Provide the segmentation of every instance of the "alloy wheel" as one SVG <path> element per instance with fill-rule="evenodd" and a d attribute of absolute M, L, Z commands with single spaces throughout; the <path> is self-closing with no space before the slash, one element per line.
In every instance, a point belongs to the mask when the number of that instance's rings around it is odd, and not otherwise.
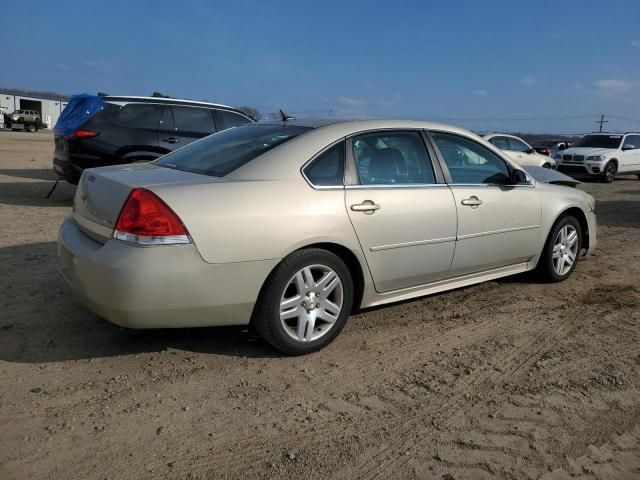
<path fill-rule="evenodd" d="M 605 175 L 607 182 L 611 182 L 615 179 L 616 169 L 616 165 L 612 162 L 611 162 L 605 166 Z"/>
<path fill-rule="evenodd" d="M 280 299 L 280 322 L 287 335 L 300 342 L 310 342 L 321 338 L 331 330 L 338 319 L 342 310 L 344 299 L 344 288 L 341 280 L 337 273 L 328 266 L 317 264 L 304 267 L 294 274 L 286 285 Z"/>
<path fill-rule="evenodd" d="M 572 225 L 564 225 L 558 232 L 555 238 L 552 257 L 553 259 L 553 267 L 556 273 L 562 276 L 567 274 L 571 269 L 578 255 L 578 233 L 576 228 Z"/>

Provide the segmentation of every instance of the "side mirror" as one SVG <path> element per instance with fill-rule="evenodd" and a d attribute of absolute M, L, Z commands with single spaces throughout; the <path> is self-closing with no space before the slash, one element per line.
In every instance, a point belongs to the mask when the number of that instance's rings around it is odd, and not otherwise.
<path fill-rule="evenodd" d="M 533 148 L 529 148 L 529 149 L 525 151 L 525 153 L 530 154 L 534 153 L 535 151 L 535 149 Z"/>
<path fill-rule="evenodd" d="M 524 171 L 517 169 L 513 169 L 511 173 L 510 183 L 513 185 L 517 185 L 526 184 L 528 183 L 527 177 Z"/>
<path fill-rule="evenodd" d="M 624 151 L 637 149 L 636 148 L 634 145 L 630 144 L 625 144 L 627 145 L 623 145 L 622 150 Z"/>

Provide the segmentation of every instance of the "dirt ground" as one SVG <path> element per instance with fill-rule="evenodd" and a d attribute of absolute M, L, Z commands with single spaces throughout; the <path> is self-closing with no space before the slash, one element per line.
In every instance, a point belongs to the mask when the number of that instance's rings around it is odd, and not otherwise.
<path fill-rule="evenodd" d="M 53 144 L 51 133 L 0 132 L 0 480 L 19 479 L 296 478 L 547 479 L 581 478 L 620 479 L 640 478 L 640 180 L 621 177 L 611 185 L 588 183 L 581 187 L 597 197 L 599 247 L 594 255 L 580 262 L 571 280 L 558 285 L 541 284 L 528 274 L 360 313 L 351 318 L 341 336 L 325 350 L 305 357 L 285 358 L 240 328 L 149 331 L 129 331 L 104 322 L 76 301 L 56 270 L 56 230 L 70 210 L 74 188 L 62 183 L 49 200 L 44 197 L 52 184 L 51 159 Z"/>

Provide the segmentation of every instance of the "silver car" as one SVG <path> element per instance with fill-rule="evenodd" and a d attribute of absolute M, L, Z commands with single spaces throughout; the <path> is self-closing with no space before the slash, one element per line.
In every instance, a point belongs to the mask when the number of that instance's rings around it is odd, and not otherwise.
<path fill-rule="evenodd" d="M 115 324 L 135 328 L 191 327 L 252 324 L 265 340 L 287 354 L 303 354 L 323 348 L 339 334 L 352 310 L 405 300 L 536 269 L 549 281 L 562 281 L 571 275 L 579 257 L 596 246 L 596 222 L 593 197 L 577 189 L 554 183 L 574 182 L 564 175 L 543 168 L 544 178 L 522 170 L 494 146 L 466 130 L 434 123 L 390 120 L 334 121 L 291 121 L 250 124 L 211 135 L 152 162 L 86 170 L 80 180 L 72 214 L 60 228 L 58 252 L 62 274 L 91 309 Z"/>

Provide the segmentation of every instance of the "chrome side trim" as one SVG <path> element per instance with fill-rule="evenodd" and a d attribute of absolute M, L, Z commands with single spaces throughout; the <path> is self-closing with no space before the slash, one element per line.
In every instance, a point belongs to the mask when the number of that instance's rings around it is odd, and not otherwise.
<path fill-rule="evenodd" d="M 458 236 L 458 240 L 462 240 L 497 234 L 506 233 L 524 230 L 528 230 L 533 229 L 540 228 L 540 225 L 532 225 L 530 226 L 518 227 L 496 230 L 490 231 Z"/>
<path fill-rule="evenodd" d="M 428 240 L 423 240 L 393 244 L 371 247 L 370 246 L 370 251 L 378 251 L 392 249 L 407 247 L 423 245 L 442 243 L 450 242 L 456 240 L 456 237 L 449 237 L 445 238 L 436 239 Z"/>
<path fill-rule="evenodd" d="M 442 183 L 444 184 L 377 184 L 355 185 L 349 185 L 345 186 L 345 189 L 385 189 L 392 188 L 390 189 L 403 188 L 430 188 L 434 187 L 438 188 L 449 187 L 449 185 Z"/>

